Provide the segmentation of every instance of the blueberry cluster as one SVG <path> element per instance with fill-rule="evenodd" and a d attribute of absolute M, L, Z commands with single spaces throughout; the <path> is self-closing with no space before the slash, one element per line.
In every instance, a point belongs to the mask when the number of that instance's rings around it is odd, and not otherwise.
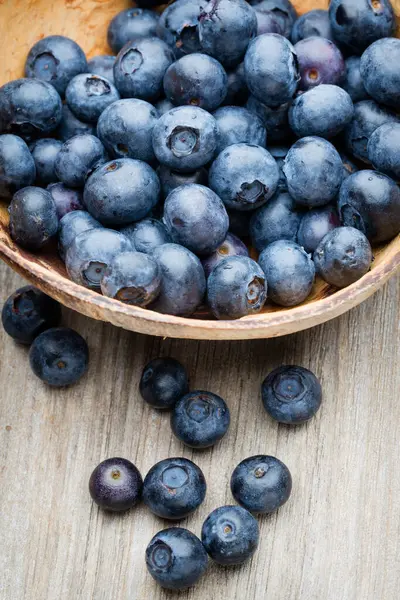
<path fill-rule="evenodd" d="M 389 241 L 400 232 L 400 118 L 399 40 L 394 37 L 395 16 L 389 0 L 331 0 L 329 11 L 313 10 L 299 17 L 289 0 L 175 0 L 160 15 L 151 9 L 162 2 L 150 0 L 116 14 L 108 28 L 108 44 L 115 55 L 97 56 L 88 61 L 82 49 L 70 38 L 55 35 L 43 38 L 32 47 L 26 60 L 25 77 L 0 87 L 0 197 L 10 202 L 10 235 L 15 242 L 35 252 L 55 237 L 71 280 L 122 302 L 173 315 L 190 316 L 205 304 L 217 319 L 235 319 L 260 312 L 267 301 L 289 308 L 309 298 L 317 274 L 336 288 L 350 285 L 367 273 L 373 259 L 371 245 Z"/>

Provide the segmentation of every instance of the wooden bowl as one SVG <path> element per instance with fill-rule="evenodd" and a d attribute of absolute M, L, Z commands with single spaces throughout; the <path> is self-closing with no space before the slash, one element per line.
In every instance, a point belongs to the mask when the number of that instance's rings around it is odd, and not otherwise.
<path fill-rule="evenodd" d="M 8 209 L 4 204 L 0 208 L 0 257 L 26 279 L 68 307 L 95 319 L 106 321 L 126 329 L 157 336 L 200 339 L 249 339 L 273 337 L 296 332 L 324 322 L 341 314 L 365 300 L 384 284 L 398 270 L 400 263 L 400 236 L 384 246 L 374 249 L 375 260 L 371 271 L 353 285 L 339 291 L 320 280 L 316 281 L 311 295 L 305 303 L 287 310 L 269 304 L 261 314 L 234 321 L 221 321 L 211 320 L 209 313 L 199 314 L 194 318 L 184 318 L 161 314 L 123 304 L 116 300 L 110 299 L 75 284 L 68 279 L 63 264 L 57 255 L 56 248 L 35 255 L 18 247 L 11 240 L 8 231 Z M 129 0 L 59 0 L 52 2 L 45 0 L 1 0 L 0 5 L 0 30 L 3 49 L 0 85 L 22 76 L 25 59 L 30 47 L 41 38 L 53 34 L 62 34 L 73 38 L 83 47 L 89 58 L 95 55 L 110 53 L 106 40 L 107 24 L 117 12 L 133 5 Z M 328 2 L 324 0 L 293 0 L 299 13 L 315 8 L 327 8 Z M 400 0 L 392 0 L 397 12 L 400 17 Z"/>

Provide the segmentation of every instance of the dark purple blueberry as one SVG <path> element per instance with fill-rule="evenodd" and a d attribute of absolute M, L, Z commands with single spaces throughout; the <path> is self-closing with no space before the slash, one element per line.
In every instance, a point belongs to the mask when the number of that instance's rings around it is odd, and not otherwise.
<path fill-rule="evenodd" d="M 41 139 L 34 143 L 33 147 L 31 149 L 32 155 L 35 162 L 36 170 L 36 179 L 37 185 L 44 187 L 59 180 L 55 172 L 55 163 L 58 155 L 64 143 L 54 139 L 46 139 Z"/>
<path fill-rule="evenodd" d="M 240 106 L 245 105 L 249 95 L 249 93 L 245 79 L 244 64 L 242 61 L 234 70 L 227 71 L 228 81 L 228 86 L 226 98 L 223 104 L 226 105 L 236 105 Z"/>
<path fill-rule="evenodd" d="M 377 102 L 398 110 L 400 106 L 400 40 L 395 38 L 385 38 L 375 42 L 365 50 L 361 58 L 360 69 L 363 83 L 368 94 Z"/>
<path fill-rule="evenodd" d="M 323 238 L 333 229 L 340 226 L 339 216 L 335 207 L 329 205 L 327 206 L 313 209 L 304 213 L 300 222 L 297 234 L 297 241 L 300 246 L 302 246 L 307 253 L 313 253 Z"/>
<path fill-rule="evenodd" d="M 114 84 L 114 79 L 113 70 L 116 58 L 115 56 L 111 55 L 99 55 L 94 57 L 88 61 L 88 72 L 99 76 L 104 77 Z"/>
<path fill-rule="evenodd" d="M 85 134 L 96 135 L 96 126 L 92 123 L 86 123 L 78 119 L 65 103 L 62 107 L 62 119 L 56 132 L 57 136 L 61 141 L 65 142 L 75 136 Z"/>
<path fill-rule="evenodd" d="M 120 98 L 119 92 L 111 81 L 101 76 L 88 73 L 83 73 L 73 78 L 68 85 L 66 92 L 66 101 L 68 106 L 75 116 L 86 122 L 92 123 L 96 123 L 102 112 L 111 104 Z"/>
<path fill-rule="evenodd" d="M 253 96 L 251 95 L 247 101 L 246 108 L 251 112 L 259 117 L 266 128 L 268 143 L 276 143 L 287 142 L 287 140 L 293 137 L 288 120 L 289 103 L 282 104 L 282 105 L 275 108 L 271 108 L 260 102 Z"/>
<path fill-rule="evenodd" d="M 142 374 L 139 387 L 142 398 L 150 405 L 158 409 L 171 409 L 179 399 L 189 392 L 189 385 L 188 376 L 186 370 L 181 363 L 174 359 L 169 357 L 162 357 L 150 361 L 145 367 Z"/>
<path fill-rule="evenodd" d="M 0 198 L 7 201 L 11 200 L 14 193 L 20 189 L 35 183 L 36 171 L 35 162 L 25 141 L 20 137 L 10 134 L 0 135 Z"/>
<path fill-rule="evenodd" d="M 199 27 L 199 18 L 203 8 L 207 5 L 207 0 L 178 0 L 168 5 L 160 17 L 157 29 L 158 36 L 166 42 L 173 50 L 177 58 L 189 54 L 196 52 L 201 52 L 201 48 L 198 31 Z"/>
<path fill-rule="evenodd" d="M 217 155 L 228 146 L 239 143 L 246 143 L 266 147 L 266 130 L 260 118 L 255 115 L 245 108 L 234 106 L 225 106 L 216 110 L 213 115 L 217 122 L 218 126 L 218 138 Z"/>
<path fill-rule="evenodd" d="M 368 157 L 373 166 L 378 170 L 393 178 L 396 181 L 400 181 L 400 123 L 386 123 L 375 130 L 370 137 L 368 144 Z"/>
<path fill-rule="evenodd" d="M 260 252 L 269 244 L 278 240 L 290 240 L 295 241 L 302 216 L 302 214 L 296 205 L 294 199 L 285 191 L 275 193 L 277 194 L 265 205 L 255 211 L 252 216 L 250 223 L 250 233 L 253 246 Z"/>
<path fill-rule="evenodd" d="M 47 191 L 50 192 L 56 207 L 58 218 L 61 220 L 67 213 L 78 210 L 80 211 L 84 209 L 82 202 L 82 193 L 80 190 L 69 188 L 62 183 L 54 183 L 47 186 Z"/>
<path fill-rule="evenodd" d="M 292 44 L 295 44 L 303 39 L 317 36 L 334 41 L 333 33 L 331 27 L 328 10 L 313 9 L 300 16 L 294 23 L 291 35 Z"/>
<path fill-rule="evenodd" d="M 62 217 L 59 224 L 58 245 L 59 253 L 63 261 L 65 261 L 67 251 L 77 236 L 81 233 L 90 229 L 102 228 L 102 225 L 95 220 L 90 214 L 82 210 L 75 210 L 68 213 Z"/>
<path fill-rule="evenodd" d="M 300 90 L 307 90 L 323 83 L 327 84 L 340 85 L 344 79 L 346 71 L 344 59 L 341 52 L 335 44 L 330 40 L 320 37 L 316 36 L 299 41 L 294 48 L 297 55 L 301 78 L 300 85 Z"/>
<path fill-rule="evenodd" d="M 94 470 L 91 475 L 89 482 L 89 492 L 94 502 L 101 508 L 106 510 L 118 512 L 128 510 L 138 503 L 142 493 L 143 481 L 140 473 L 136 466 L 127 459 L 115 457 L 107 459 L 100 463 Z"/>
<path fill-rule="evenodd" d="M 297 14 L 295 8 L 289 0 L 251 0 L 250 3 L 255 9 L 256 13 L 271 17 L 276 23 L 278 27 L 278 33 L 285 37 L 290 38 L 293 25 L 297 18 Z"/>
<path fill-rule="evenodd" d="M 110 262 L 104 272 L 101 282 L 101 290 L 104 296 L 114 298 L 126 304 L 144 307 L 151 303 L 157 298 L 160 288 L 161 282 L 160 273 L 158 265 L 151 257 L 144 253 L 131 251 L 119 254 Z"/>
<path fill-rule="evenodd" d="M 109 46 L 116 55 L 127 43 L 136 41 L 143 38 L 155 36 L 157 31 L 158 17 L 157 13 L 150 10 L 146 10 L 136 7 L 129 8 L 118 13 L 111 21 L 108 28 L 107 39 Z"/>
<path fill-rule="evenodd" d="M 208 186 L 208 174 L 205 168 L 201 168 L 191 173 L 184 173 L 176 172 L 161 164 L 156 171 L 159 177 L 163 195 L 165 199 L 174 189 L 183 185 L 194 184 L 198 184 L 204 186 Z"/>
<path fill-rule="evenodd" d="M 346 76 L 341 85 L 348 93 L 354 103 L 370 98 L 366 90 L 361 76 L 360 67 L 361 58 L 358 56 L 351 56 L 345 60 L 346 68 Z"/>
<path fill-rule="evenodd" d="M 216 265 L 228 257 L 233 256 L 250 256 L 246 246 L 238 237 L 233 234 L 228 232 L 226 238 L 214 252 L 208 256 L 202 259 L 202 263 L 206 277 L 208 277 Z"/>
<path fill-rule="evenodd" d="M 58 218 L 55 204 L 49 192 L 38 187 L 31 186 L 23 188 L 15 193 L 9 207 L 10 219 L 10 233 L 12 240 L 24 248 L 35 250 L 42 248 L 47 242 L 57 234 L 58 228 Z"/>
<path fill-rule="evenodd" d="M 87 179 L 97 168 L 108 160 L 108 156 L 104 147 L 100 140 L 95 136 L 88 134 L 83 134 L 72 137 L 65 142 L 57 155 L 55 162 L 55 172 L 59 180 L 69 187 L 76 188 L 80 188 L 84 186 Z"/>
<path fill-rule="evenodd" d="M 130 240 L 134 249 L 138 252 L 149 254 L 153 253 L 154 249 L 164 244 L 171 242 L 171 237 L 163 223 L 153 218 L 147 218 L 123 228 L 119 231 L 123 234 Z"/>

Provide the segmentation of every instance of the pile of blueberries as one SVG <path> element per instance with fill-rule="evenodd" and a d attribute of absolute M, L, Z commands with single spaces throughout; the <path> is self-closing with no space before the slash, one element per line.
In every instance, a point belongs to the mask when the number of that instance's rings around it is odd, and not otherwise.
<path fill-rule="evenodd" d="M 267 300 L 284 307 L 296 306 L 310 296 L 316 273 L 332 286 L 345 288 L 367 273 L 373 259 L 371 245 L 389 241 L 400 232 L 400 70 L 400 40 L 395 38 L 395 15 L 389 0 L 332 0 L 328 11 L 314 9 L 299 18 L 289 0 L 175 0 L 160 15 L 150 9 L 161 2 L 141 0 L 140 6 L 119 12 L 108 26 L 108 43 L 116 56 L 96 56 L 90 62 L 75 41 L 62 36 L 44 37 L 31 48 L 26 61 L 24 77 L 0 87 L 0 198 L 10 201 L 10 235 L 17 244 L 34 251 L 45 247 L 51 239 L 58 238 L 59 253 L 72 281 L 126 303 L 173 315 L 190 316 L 206 304 L 217 319 L 233 319 L 260 312 Z"/>

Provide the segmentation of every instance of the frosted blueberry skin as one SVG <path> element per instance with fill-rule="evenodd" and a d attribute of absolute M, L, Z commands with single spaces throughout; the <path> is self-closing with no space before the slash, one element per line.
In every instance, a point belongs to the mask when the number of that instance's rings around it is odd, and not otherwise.
<path fill-rule="evenodd" d="M 350 285 L 362 277 L 369 271 L 373 257 L 371 248 L 367 238 L 361 231 L 352 227 L 339 227 L 328 233 L 322 240 L 314 253 L 314 262 L 318 275 L 331 285 L 341 288 Z"/>
<path fill-rule="evenodd" d="M 94 57 L 90 60 L 88 62 L 87 72 L 104 77 L 114 84 L 114 79 L 113 70 L 116 58 L 115 56 L 111 55 L 99 55 Z"/>
<path fill-rule="evenodd" d="M 235 69 L 227 71 L 228 83 L 227 94 L 225 98 L 224 105 L 236 105 L 241 106 L 245 105 L 249 95 L 249 93 L 245 79 L 244 64 L 242 61 Z"/>
<path fill-rule="evenodd" d="M 48 139 L 44 138 L 35 142 L 35 143 L 31 150 L 33 159 L 34 159 L 36 168 L 36 180 L 37 184 L 44 187 L 51 183 L 57 182 L 58 178 L 55 172 L 55 162 L 59 152 L 63 145 L 60 141 L 53 139 Z"/>
<path fill-rule="evenodd" d="M 343 55 L 337 46 L 330 40 L 320 37 L 312 37 L 299 41 L 294 47 L 297 57 L 301 79 L 299 86 L 300 90 L 307 90 L 321 84 L 341 85 L 345 77 L 346 70 Z"/>
<path fill-rule="evenodd" d="M 156 102 L 155 103 L 154 105 L 158 112 L 160 117 L 171 110 L 175 108 L 175 105 L 166 98 L 163 98 Z"/>
<path fill-rule="evenodd" d="M 174 60 L 174 54 L 168 45 L 160 39 L 154 37 L 141 39 L 135 42 L 128 42 L 119 52 L 114 68 L 114 78 L 115 84 L 122 98 L 138 98 L 143 100 L 152 101 L 157 100 L 162 91 L 163 82 L 163 78 L 168 67 Z"/>
<path fill-rule="evenodd" d="M 214 268 L 224 260 L 230 256 L 243 256 L 248 257 L 249 253 L 246 246 L 238 237 L 233 234 L 228 232 L 224 240 L 212 254 L 202 259 L 202 263 L 206 277 L 208 277 Z"/>
<path fill-rule="evenodd" d="M 289 193 L 284 192 L 277 192 L 271 200 L 265 205 L 255 211 L 251 217 L 250 226 L 250 234 L 253 246 L 260 252 L 269 244 L 278 240 L 289 240 L 296 241 L 297 234 L 302 217 L 302 213 Z"/>
<path fill-rule="evenodd" d="M 145 476 L 143 490 L 143 500 L 147 507 L 156 515 L 165 519 L 178 520 L 186 517 L 195 511 L 203 502 L 206 494 L 206 482 L 202 471 L 195 463 L 185 458 L 168 458 L 155 464 Z"/>
<path fill-rule="evenodd" d="M 282 366 L 272 371 L 263 382 L 261 390 L 262 394 L 262 401 L 265 409 L 272 418 L 281 423 L 289 425 L 295 425 L 303 423 L 311 419 L 316 414 L 320 407 L 322 399 L 322 392 L 320 383 L 314 374 L 306 368 L 297 366 Z"/>
<path fill-rule="evenodd" d="M 199 18 L 199 39 L 203 51 L 220 61 L 225 68 L 233 68 L 241 62 L 250 42 L 257 34 L 257 20 L 255 12 L 249 4 L 243 0 L 211 0 L 204 8 Z"/>
<path fill-rule="evenodd" d="M 267 298 L 267 281 L 264 273 L 258 264 L 250 258 L 242 256 L 231 256 L 219 263 L 212 271 L 207 282 L 207 301 L 210 308 L 215 317 L 220 320 L 237 319 L 247 315 L 257 314 L 262 310 Z"/>
<path fill-rule="evenodd" d="M 45 137 L 56 129 L 60 123 L 62 115 L 62 103 L 59 94 L 51 84 L 35 79 L 19 79 L 5 84 L 0 89 L 0 133 L 11 133 L 19 136 L 28 142 L 41 137 Z"/>
<path fill-rule="evenodd" d="M 138 252 L 149 254 L 153 254 L 154 249 L 164 244 L 171 242 L 171 237 L 163 223 L 153 218 L 147 218 L 133 224 L 124 227 L 119 231 L 123 234 L 130 240 L 134 249 Z"/>
<path fill-rule="evenodd" d="M 400 75 L 398 66 L 400 59 L 400 41 L 396 38 L 385 38 L 374 42 L 371 46 L 366 49 L 361 58 L 360 68 L 362 80 L 366 90 L 375 101 L 396 109 L 400 107 Z"/>
<path fill-rule="evenodd" d="M 360 67 L 361 58 L 358 56 L 351 56 L 345 60 L 346 70 L 346 75 L 341 85 L 342 85 L 343 89 L 347 91 L 354 103 L 364 100 L 368 100 L 369 96 L 366 90 L 361 76 Z"/>
<path fill-rule="evenodd" d="M 268 283 L 268 297 L 276 304 L 286 307 L 296 306 L 304 301 L 309 295 L 312 289 L 315 277 L 315 267 L 310 255 L 306 253 L 302 247 L 292 241 L 284 240 L 279 240 L 268 245 L 262 252 L 259 257 L 258 261 L 265 275 L 266 280 Z"/>
<path fill-rule="evenodd" d="M 292 28 L 297 18 L 297 14 L 295 9 L 289 0 L 251 0 L 249 3 L 253 6 L 257 14 L 273 17 L 278 27 L 277 33 L 287 38 L 291 37 Z"/>
<path fill-rule="evenodd" d="M 217 122 L 218 126 L 218 143 L 216 152 L 218 154 L 228 146 L 239 143 L 247 143 L 265 147 L 267 138 L 266 130 L 260 118 L 253 114 L 245 108 L 234 106 L 225 106 L 216 110 L 213 115 Z"/>
<path fill-rule="evenodd" d="M 49 192 L 38 187 L 31 186 L 23 188 L 15 193 L 9 207 L 10 219 L 10 235 L 14 242 L 27 249 L 32 250 L 37 250 L 41 248 L 52 238 L 57 234 L 58 228 L 58 218 L 54 202 Z"/>
<path fill-rule="evenodd" d="M 0 198 L 7 201 L 11 200 L 15 192 L 34 183 L 36 176 L 36 169 L 35 162 L 27 145 L 23 139 L 17 136 L 10 134 L 0 135 Z"/>
<path fill-rule="evenodd" d="M 374 131 L 370 137 L 367 148 L 368 152 L 368 157 L 375 169 L 391 177 L 396 181 L 400 181 L 400 123 L 388 123 L 381 126 Z"/>
<path fill-rule="evenodd" d="M 85 134 L 96 135 L 96 126 L 92 123 L 87 123 L 80 120 L 75 116 L 65 103 L 62 107 L 62 117 L 59 125 L 56 131 L 56 134 L 59 139 L 64 142 L 77 135 L 81 135 Z"/>
<path fill-rule="evenodd" d="M 152 131 L 159 118 L 159 114 L 153 105 L 145 101 L 137 99 L 125 99 L 116 101 L 104 110 L 97 123 L 97 135 L 110 155 L 115 158 L 131 158 L 150 162 L 154 161 L 155 157 L 152 145 Z"/>
<path fill-rule="evenodd" d="M 176 172 L 161 164 L 157 169 L 157 173 L 159 177 L 162 191 L 162 195 L 166 198 L 174 189 L 183 185 L 196 184 L 204 186 L 208 186 L 208 173 L 204 167 L 190 173 L 184 173 Z"/>
<path fill-rule="evenodd" d="M 200 540 L 191 532 L 183 528 L 173 527 L 159 532 L 152 539 L 146 549 L 146 566 L 151 576 L 161 587 L 175 591 L 183 590 L 195 585 L 206 570 L 208 562 L 207 554 Z"/>
<path fill-rule="evenodd" d="M 245 56 L 244 65 L 247 85 L 251 93 L 255 96 L 257 100 L 270 107 L 277 107 L 289 101 L 294 97 L 300 78 L 298 67 L 298 60 L 295 49 L 287 39 L 277 34 L 263 34 L 251 42 Z"/>
<path fill-rule="evenodd" d="M 25 77 L 38 79 L 46 82 L 54 86 L 58 93 L 63 97 L 65 93 L 67 86 L 71 79 L 77 75 L 87 71 L 87 62 L 85 54 L 78 44 L 68 37 L 58 35 L 48 36 L 38 41 L 29 51 L 25 65 Z"/>
<path fill-rule="evenodd" d="M 135 7 L 124 10 L 118 13 L 111 21 L 108 28 L 107 39 L 109 46 L 116 55 L 127 43 L 136 41 L 143 38 L 155 36 L 157 32 L 158 15 L 153 11 Z"/>
<path fill-rule="evenodd" d="M 161 270 L 161 290 L 158 299 L 151 305 L 151 309 L 166 314 L 185 316 L 191 316 L 203 302 L 206 289 L 206 283 L 204 271 L 200 261 L 197 256 L 187 249 L 176 244 L 166 244 L 154 249 L 153 257 L 158 263 Z"/>
<path fill-rule="evenodd" d="M 188 376 L 186 370 L 181 363 L 174 359 L 169 357 L 163 357 L 151 360 L 145 367 L 142 374 L 139 387 L 142 398 L 151 406 L 158 409 L 171 409 L 179 399 L 183 397 L 189 390 L 189 385 Z"/>
<path fill-rule="evenodd" d="M 108 156 L 103 145 L 97 137 L 89 134 L 81 134 L 73 137 L 66 141 L 61 148 L 56 158 L 54 167 L 57 178 L 68 187 L 75 188 L 80 188 L 84 186 L 87 179 L 96 169 L 108 160 Z"/>
<path fill-rule="evenodd" d="M 273 456 L 263 455 L 257 455 L 245 459 L 239 463 L 232 473 L 230 484 L 232 495 L 239 504 L 250 512 L 258 514 L 272 513 L 286 503 L 291 495 L 292 487 L 292 478 L 289 470 L 285 464 Z"/>
<path fill-rule="evenodd" d="M 252 210 L 266 203 L 273 195 L 277 188 L 279 180 L 279 169 L 276 162 L 267 150 L 259 146 L 241 143 L 232 145 L 224 149 L 212 163 L 209 173 L 209 186 L 222 200 L 227 207 L 239 210 Z"/>
<path fill-rule="evenodd" d="M 88 213 L 82 210 L 75 210 L 66 214 L 60 219 L 58 237 L 58 248 L 60 256 L 64 262 L 66 255 L 68 249 L 78 235 L 83 232 L 91 229 L 102 228 L 102 225 L 97 221 Z"/>
<path fill-rule="evenodd" d="M 341 187 L 338 202 L 338 207 L 341 223 L 349 227 L 355 227 L 365 234 L 372 244 L 377 244 L 389 241 L 400 232 L 400 189 L 392 179 L 382 173 L 370 170 L 362 170 L 355 173 L 346 179 Z"/>
<path fill-rule="evenodd" d="M 199 18 L 203 9 L 207 4 L 207 0 L 178 0 L 172 4 L 168 5 L 161 15 L 157 27 L 157 34 L 162 39 L 172 48 L 175 54 L 176 58 L 189 54 L 202 51 L 199 39 Z"/>
<path fill-rule="evenodd" d="M 331 27 L 328 10 L 314 9 L 303 14 L 294 23 L 291 35 L 292 44 L 295 44 L 301 40 L 307 38 L 317 36 L 334 41 L 333 33 Z"/>
<path fill-rule="evenodd" d="M 293 134 L 289 126 L 288 118 L 288 114 L 290 103 L 286 103 L 274 108 L 269 107 L 257 100 L 254 96 L 250 95 L 247 102 L 246 107 L 249 111 L 260 118 L 266 128 L 268 143 L 282 143 L 286 142 L 292 138 Z"/>
<path fill-rule="evenodd" d="M 257 36 L 259 36 L 268 33 L 272 33 L 281 34 L 281 27 L 279 22 L 274 13 L 270 12 L 262 12 L 256 11 L 257 23 Z"/>
<path fill-rule="evenodd" d="M 333 206 L 328 205 L 323 207 L 312 209 L 304 213 L 301 219 L 297 234 L 297 241 L 300 246 L 302 246 L 307 253 L 313 253 L 316 249 L 323 238 L 333 229 L 340 226 L 340 220 L 336 208 Z"/>
<path fill-rule="evenodd" d="M 90 73 L 85 73 L 76 76 L 70 82 L 66 90 L 66 101 L 68 106 L 73 113 L 80 120 L 91 123 L 97 123 L 98 119 L 104 110 L 112 103 L 120 99 L 119 93 L 113 83 L 104 77 Z"/>
<path fill-rule="evenodd" d="M 48 185 L 47 190 L 51 195 L 56 206 L 57 214 L 60 220 L 69 212 L 78 210 L 81 211 L 85 210 L 82 203 L 82 194 L 81 190 L 69 188 L 62 183 L 55 183 Z"/>
<path fill-rule="evenodd" d="M 92 473 L 89 482 L 89 491 L 93 500 L 100 508 L 111 511 L 116 512 L 128 510 L 137 504 L 140 500 L 143 485 L 143 481 L 140 473 L 136 466 L 127 459 L 117 457 L 107 459 L 99 464 Z"/>
<path fill-rule="evenodd" d="M 130 241 L 123 235 L 115 231 L 103 228 L 88 229 L 77 235 L 67 249 L 65 262 L 68 274 L 72 281 L 90 289 L 100 291 L 101 280 L 107 267 L 118 254 L 131 251 L 132 247 Z"/>

